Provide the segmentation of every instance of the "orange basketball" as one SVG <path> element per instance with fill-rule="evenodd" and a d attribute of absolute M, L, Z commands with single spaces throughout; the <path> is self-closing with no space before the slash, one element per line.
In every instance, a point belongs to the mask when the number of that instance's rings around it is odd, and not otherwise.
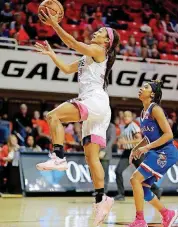
<path fill-rule="evenodd" d="M 45 23 L 41 17 L 40 12 L 42 9 L 46 14 L 47 12 L 47 7 L 49 10 L 51 15 L 56 17 L 56 19 L 59 23 L 61 21 L 64 15 L 64 9 L 60 2 L 56 0 L 47 0 L 43 1 L 40 5 L 38 9 L 38 15 L 40 20 L 44 23 Z"/>

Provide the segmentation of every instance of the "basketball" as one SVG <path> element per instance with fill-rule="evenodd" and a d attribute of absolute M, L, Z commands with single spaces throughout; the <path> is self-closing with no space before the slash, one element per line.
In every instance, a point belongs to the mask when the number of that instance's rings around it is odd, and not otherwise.
<path fill-rule="evenodd" d="M 43 1 L 40 5 L 38 9 L 38 15 L 40 20 L 44 23 L 46 22 L 44 21 L 43 20 L 41 16 L 41 13 L 40 13 L 42 9 L 47 15 L 47 8 L 48 8 L 52 16 L 55 16 L 58 23 L 61 21 L 64 15 L 64 9 L 62 5 L 59 1 L 55 0 L 47 0 Z"/>

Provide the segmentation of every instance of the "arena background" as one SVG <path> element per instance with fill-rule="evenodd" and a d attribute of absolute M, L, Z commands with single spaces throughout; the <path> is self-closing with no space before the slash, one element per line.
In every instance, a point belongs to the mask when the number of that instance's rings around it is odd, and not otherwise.
<path fill-rule="evenodd" d="M 15 134 L 21 147 L 19 154 L 17 167 L 20 180 L 20 191 L 9 190 L 8 182 L 12 176 L 8 175 L 3 161 L 0 165 L 4 171 L 1 175 L 1 186 L 2 197 L 8 197 L 15 194 L 29 195 L 42 195 L 47 192 L 51 194 L 58 192 L 74 192 L 78 193 L 87 192 L 92 193 L 93 189 L 88 167 L 85 163 L 82 147 L 79 139 L 81 135 L 80 125 L 65 125 L 66 133 L 65 147 L 70 169 L 66 172 L 38 172 L 35 167 L 37 162 L 48 159 L 48 152 L 51 148 L 50 135 L 45 120 L 45 113 L 66 100 L 76 97 L 78 92 L 77 74 L 65 75 L 55 66 L 49 57 L 37 54 L 34 47 L 36 41 L 43 43 L 47 38 L 59 57 L 66 62 L 70 62 L 81 57 L 78 53 L 68 49 L 51 29 L 38 20 L 37 11 L 40 1 L 36 0 L 29 1 L 21 0 L 2 0 L 0 4 L 0 152 L 7 147 L 7 141 L 10 134 Z M 110 75 L 108 91 L 115 120 L 116 129 L 118 137 L 123 129 L 122 112 L 128 110 L 133 112 L 135 121 L 139 121 L 139 115 L 142 107 L 137 95 L 139 88 L 147 81 L 158 79 L 163 81 L 163 98 L 162 105 L 168 114 L 168 118 L 174 134 L 175 145 L 178 145 L 178 122 L 177 118 L 178 106 L 178 23 L 177 12 L 178 6 L 176 0 L 153 0 L 147 1 L 135 0 L 101 0 L 97 2 L 92 0 L 83 0 L 69 1 L 61 1 L 65 10 L 65 16 L 61 24 L 63 28 L 78 40 L 88 43 L 92 33 L 100 27 L 108 25 L 117 30 L 121 38 L 121 42 L 117 49 L 117 58 Z M 178 164 L 170 169 L 160 184 L 163 189 L 163 194 L 170 195 L 178 193 Z M 119 160 L 122 149 L 113 144 L 113 158 L 110 165 L 109 174 L 110 178 L 109 189 L 110 195 L 115 195 L 117 190 L 115 180 L 115 168 Z M 20 112 L 20 104 L 27 104 L 27 114 L 31 123 L 24 125 L 19 122 L 16 114 Z M 131 192 L 129 180 L 134 168 L 130 167 L 124 172 L 125 190 Z M 35 143 L 43 149 L 36 151 L 27 143 L 26 137 L 33 136 Z M 35 111 L 39 111 L 44 128 L 36 124 Z M 77 141 L 73 135 L 77 132 Z"/>
<path fill-rule="evenodd" d="M 62 26 L 72 35 L 82 41 L 86 41 L 96 29 L 107 24 L 115 28 L 119 32 L 121 39 L 120 47 L 118 45 L 118 56 L 110 75 L 108 91 L 110 96 L 111 105 L 116 117 L 120 111 L 129 109 L 135 113 L 138 118 L 141 108 L 141 104 L 137 97 L 138 89 L 146 82 L 153 79 L 158 79 L 163 81 L 163 100 L 162 105 L 169 114 L 177 111 L 178 91 L 177 57 L 177 43 L 176 18 L 173 11 L 169 16 L 171 3 L 167 1 L 164 3 L 159 2 L 159 11 L 155 11 L 155 2 L 128 1 L 126 5 L 121 1 L 111 1 L 112 5 L 109 6 L 106 0 L 102 6 L 99 4 L 94 7 L 90 2 L 66 2 L 64 3 L 66 16 L 62 22 Z M 33 111 L 37 110 L 41 113 L 50 110 L 56 105 L 77 96 L 78 91 L 77 78 L 77 73 L 72 75 L 66 75 L 57 68 L 49 58 L 49 57 L 37 54 L 34 47 L 35 39 L 41 42 L 51 36 L 44 32 L 50 30 L 48 26 L 41 24 L 36 16 L 35 11 L 39 5 L 38 1 L 29 2 L 25 8 L 24 2 L 12 1 L 10 5 L 7 0 L 2 7 L 1 15 L 0 60 L 0 76 L 1 124 L 6 120 L 11 122 L 9 133 L 15 131 L 14 120 L 14 116 L 19 110 L 19 105 L 23 103 L 27 104 L 28 108 L 28 113 L 33 119 Z M 66 62 L 71 62 L 81 57 L 80 54 L 66 48 L 62 42 L 58 39 L 59 45 L 55 52 Z M 169 190 L 176 191 L 178 182 L 178 167 L 176 166 L 170 173 L 163 186 L 169 191 L 166 185 L 170 184 Z M 20 159 L 23 182 L 27 180 L 23 162 L 26 156 L 22 155 Z M 56 48 L 56 36 L 53 32 L 50 41 L 52 46 Z M 81 190 L 71 183 L 65 190 L 75 189 Z M 90 189 L 85 185 L 81 191 L 89 190 L 93 190 L 90 182 Z M 2 144 L 6 143 L 7 135 L 0 140 Z M 77 16 L 71 20 L 71 14 L 75 11 Z M 81 164 L 85 166 L 83 157 L 80 153 Z M 128 11 L 125 7 L 128 3 L 132 5 Z M 32 161 L 31 168 L 36 172 L 34 163 Z M 147 40 L 147 46 L 143 46 L 143 39 Z M 126 171 L 126 178 L 129 178 L 130 170 Z M 126 184 L 126 189 L 130 190 L 129 181 Z M 116 11 L 120 12 L 123 9 L 122 15 L 116 15 Z M 155 47 L 159 56 L 154 56 Z M 144 6 L 143 11 L 139 9 L 140 4 Z M 147 54 L 143 57 L 143 52 L 146 48 Z M 174 31 L 170 32 L 170 26 L 174 27 Z M 89 30 L 88 34 L 85 34 L 85 28 Z M 164 37 L 168 40 L 163 45 Z M 111 190 L 117 189 L 113 184 Z M 80 18 L 78 12 L 83 12 Z M 16 26 L 20 24 L 19 32 Z M 75 148 L 72 149 L 69 152 L 75 152 Z M 173 49 L 169 49 L 171 42 Z M 166 17 L 170 16 L 169 22 Z M 153 34 L 149 37 L 151 30 Z M 24 31 L 28 36 L 23 35 Z M 160 21 L 161 25 L 156 25 Z M 165 28 L 164 22 L 168 26 Z M 158 34 L 156 29 L 160 29 Z M 74 167 L 71 171 L 75 172 Z M 36 37 L 33 36 L 35 31 Z M 132 38 L 136 40 L 128 40 Z M 148 43 L 152 41 L 152 45 Z M 25 9 L 25 15 L 23 9 Z M 87 177 L 89 177 L 89 171 Z"/>

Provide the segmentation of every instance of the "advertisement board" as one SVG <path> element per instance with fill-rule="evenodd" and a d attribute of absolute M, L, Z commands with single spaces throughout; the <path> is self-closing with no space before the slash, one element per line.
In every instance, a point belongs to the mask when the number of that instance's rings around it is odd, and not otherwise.
<path fill-rule="evenodd" d="M 88 166 L 85 161 L 84 153 L 75 153 L 71 154 L 66 152 L 66 156 L 68 163 L 69 167 L 67 171 L 61 171 L 63 172 L 55 171 L 38 171 L 36 168 L 36 164 L 45 161 L 49 158 L 47 153 L 33 153 L 25 152 L 21 153 L 20 162 L 21 176 L 22 184 L 24 192 L 32 192 L 36 193 L 47 192 L 64 192 L 69 191 L 84 192 L 88 192 L 93 191 L 93 187 L 91 178 Z M 165 192 L 178 192 L 178 165 L 174 165 L 167 173 L 164 177 L 164 179 L 161 185 Z M 109 168 L 109 191 L 117 191 L 116 180 L 115 169 L 119 161 L 119 155 L 114 155 Z M 124 182 L 124 186 L 127 191 L 131 191 L 130 181 L 129 180 L 135 168 L 130 166 L 123 172 Z"/>

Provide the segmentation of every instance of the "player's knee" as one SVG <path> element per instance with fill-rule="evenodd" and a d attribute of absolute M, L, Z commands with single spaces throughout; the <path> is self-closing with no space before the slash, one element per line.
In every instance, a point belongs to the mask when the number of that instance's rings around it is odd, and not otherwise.
<path fill-rule="evenodd" d="M 51 112 L 49 112 L 46 117 L 48 123 L 52 123 L 57 121 L 58 120 L 55 114 Z"/>
<path fill-rule="evenodd" d="M 130 182 L 132 186 L 133 186 L 140 183 L 140 184 L 142 183 L 138 180 L 140 179 L 137 179 L 137 177 L 134 173 L 130 179 Z"/>
<path fill-rule="evenodd" d="M 144 200 L 148 202 L 149 202 L 153 199 L 155 195 L 153 193 L 150 189 L 149 187 L 143 186 L 144 196 Z"/>
<path fill-rule="evenodd" d="M 137 182 L 137 180 L 133 175 L 130 179 L 130 183 L 131 185 L 135 185 Z"/>

